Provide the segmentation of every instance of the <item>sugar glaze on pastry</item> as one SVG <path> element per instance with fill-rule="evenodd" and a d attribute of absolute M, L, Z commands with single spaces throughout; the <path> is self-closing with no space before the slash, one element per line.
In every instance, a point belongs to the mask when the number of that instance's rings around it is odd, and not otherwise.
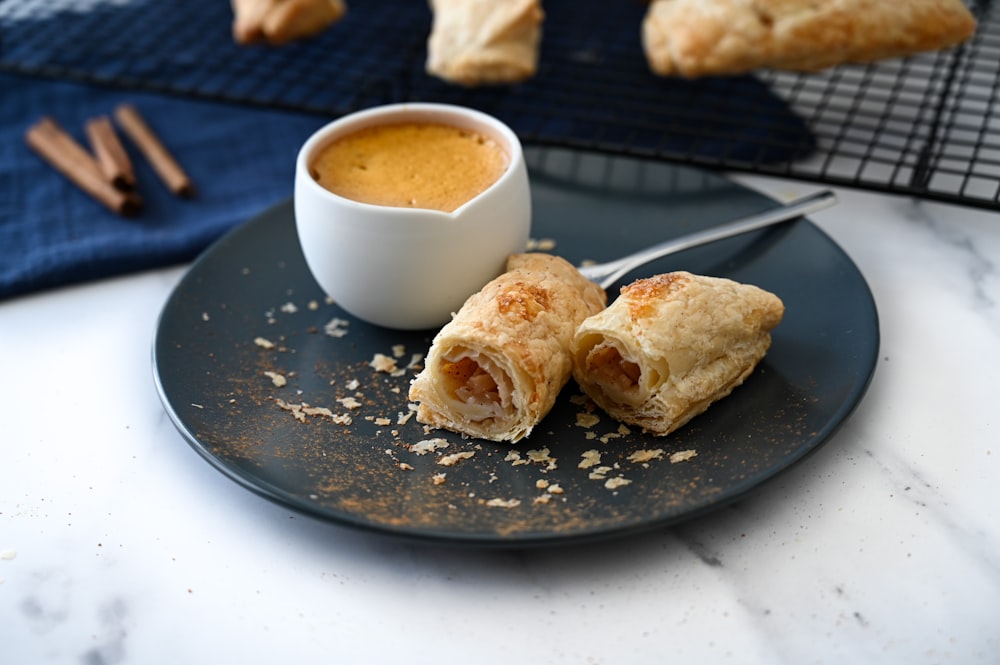
<path fill-rule="evenodd" d="M 421 423 L 489 440 L 515 442 L 529 435 L 535 425 L 550 411 L 559 393 L 571 376 L 570 342 L 579 323 L 605 306 L 606 297 L 602 288 L 583 277 L 570 263 L 558 257 L 541 253 L 515 254 L 508 260 L 507 271 L 475 293 L 433 339 L 423 369 L 412 382 L 408 399 L 419 403 L 416 418 Z"/>
<path fill-rule="evenodd" d="M 687 272 L 673 272 L 636 281 L 622 288 L 620 295 L 608 308 L 582 321 L 572 341 L 573 375 L 583 391 L 612 417 L 656 435 L 666 435 L 682 426 L 744 382 L 765 355 L 771 344 L 770 331 L 780 323 L 784 313 L 784 303 L 775 295 L 758 287 L 722 278 L 695 275 Z"/>

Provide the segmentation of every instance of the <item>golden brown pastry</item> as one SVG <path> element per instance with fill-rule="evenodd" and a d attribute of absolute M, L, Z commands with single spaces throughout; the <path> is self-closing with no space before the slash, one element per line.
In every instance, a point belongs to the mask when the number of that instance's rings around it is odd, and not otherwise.
<path fill-rule="evenodd" d="M 674 272 L 636 281 L 622 288 L 620 296 L 607 309 L 585 320 L 577 329 L 572 343 L 573 375 L 583 391 L 612 417 L 656 435 L 665 435 L 677 429 L 745 381 L 771 346 L 770 331 L 780 323 L 785 308 L 778 296 L 757 287 L 722 278 L 700 276 L 685 272 Z"/>
<path fill-rule="evenodd" d="M 514 83 L 534 76 L 537 67 L 542 22 L 544 18 L 540 0 L 429 0 L 434 20 L 428 42 L 427 72 L 444 80 L 467 86 Z"/>
<path fill-rule="evenodd" d="M 264 17 L 271 8 L 276 4 L 279 0 L 230 0 L 233 13 L 232 33 L 235 41 L 240 44 L 250 44 L 263 41 L 264 37 L 261 26 Z"/>
<path fill-rule="evenodd" d="M 539 253 L 513 255 L 508 261 L 507 271 L 470 297 L 455 316 L 434 338 L 423 369 L 410 386 L 409 399 L 419 403 L 416 419 L 422 423 L 489 440 L 515 442 L 529 435 L 535 425 L 548 413 L 571 374 L 570 341 L 579 323 L 605 306 L 605 293 L 562 258 Z"/>
<path fill-rule="evenodd" d="M 278 45 L 313 36 L 321 32 L 340 19 L 346 12 L 345 0 L 231 0 L 234 17 L 232 28 L 234 40 L 241 44 L 250 44 L 262 42 Z"/>
<path fill-rule="evenodd" d="M 868 62 L 950 47 L 968 39 L 975 31 L 976 21 L 961 0 L 653 0 L 642 25 L 643 46 L 651 69 L 658 74 L 690 77 L 737 74 L 760 68 L 814 71 L 845 63 Z"/>

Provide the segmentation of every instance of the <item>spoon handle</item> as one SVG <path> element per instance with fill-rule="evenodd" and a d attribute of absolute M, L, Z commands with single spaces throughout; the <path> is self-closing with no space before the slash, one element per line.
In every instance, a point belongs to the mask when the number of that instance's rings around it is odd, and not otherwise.
<path fill-rule="evenodd" d="M 778 207 L 730 222 L 662 242 L 612 262 L 586 266 L 579 268 L 580 272 L 590 280 L 599 282 L 603 288 L 608 288 L 625 274 L 646 263 L 670 254 L 756 230 L 776 225 L 831 206 L 836 202 L 836 194 L 830 190 L 821 190 Z"/>

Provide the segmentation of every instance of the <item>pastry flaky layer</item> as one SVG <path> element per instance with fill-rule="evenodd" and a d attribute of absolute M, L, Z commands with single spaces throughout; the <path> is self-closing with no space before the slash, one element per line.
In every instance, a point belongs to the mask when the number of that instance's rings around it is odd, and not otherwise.
<path fill-rule="evenodd" d="M 422 371 L 412 381 L 408 399 L 419 403 L 416 417 L 419 422 L 484 439 L 515 442 L 527 436 L 552 407 L 558 395 L 571 376 L 570 342 L 579 323 L 605 306 L 606 296 L 602 288 L 586 279 L 567 261 L 547 254 L 533 253 L 510 256 L 506 271 L 470 297 L 433 340 Z"/>
<path fill-rule="evenodd" d="M 430 0 L 433 17 L 432 28 L 428 41 L 427 72 L 444 80 L 468 86 L 515 83 L 530 78 L 536 72 L 544 15 L 540 0 Z"/>
<path fill-rule="evenodd" d="M 841 64 L 868 62 L 954 46 L 972 36 L 977 22 L 961 0 L 653 0 L 642 25 L 643 46 L 651 68 L 656 74 L 693 77 L 744 73 L 759 68 L 814 71 Z"/>
<path fill-rule="evenodd" d="M 753 371 L 771 345 L 770 331 L 779 324 L 784 314 L 784 305 L 776 295 L 757 287 L 722 278 L 702 276 L 684 272 L 674 272 L 639 280 L 622 288 L 620 296 L 606 309 L 582 322 L 572 341 L 573 375 L 583 391 L 612 417 L 656 435 L 668 435 L 740 385 Z"/>

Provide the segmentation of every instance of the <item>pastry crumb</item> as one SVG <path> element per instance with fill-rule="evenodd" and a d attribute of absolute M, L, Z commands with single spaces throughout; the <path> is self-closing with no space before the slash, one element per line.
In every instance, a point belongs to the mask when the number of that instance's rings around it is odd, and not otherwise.
<path fill-rule="evenodd" d="M 607 474 L 611 472 L 613 468 L 609 466 L 599 466 L 591 471 L 588 475 L 588 478 L 592 480 L 604 480 L 607 478 Z"/>
<path fill-rule="evenodd" d="M 697 451 L 692 449 L 672 453 L 669 457 L 670 464 L 674 464 L 690 460 L 697 456 Z"/>
<path fill-rule="evenodd" d="M 664 451 L 663 449 L 652 449 L 654 450 L 642 449 L 634 452 L 628 456 L 628 460 L 633 463 L 647 463 L 653 460 L 662 458 Z"/>
<path fill-rule="evenodd" d="M 324 333 L 328 336 L 336 338 L 342 338 L 348 334 L 347 326 L 351 323 L 347 320 L 337 318 L 333 318 L 324 325 Z"/>
<path fill-rule="evenodd" d="M 557 462 L 556 458 L 551 457 L 549 448 L 548 447 L 536 450 L 528 450 L 527 455 L 530 461 L 539 464 L 544 464 L 546 470 L 553 470 L 557 468 Z"/>
<path fill-rule="evenodd" d="M 522 502 L 518 499 L 509 499 L 493 498 L 485 501 L 485 505 L 492 507 L 513 508 L 519 506 Z"/>
<path fill-rule="evenodd" d="M 557 243 L 555 239 L 549 238 L 528 238 L 526 245 L 526 251 L 533 251 L 550 252 L 555 249 Z"/>
<path fill-rule="evenodd" d="M 290 412 L 295 418 L 301 422 L 306 422 L 306 416 L 317 417 L 326 417 L 331 419 L 340 424 L 350 424 L 349 422 L 344 423 L 329 409 L 325 407 L 314 407 L 304 402 L 299 404 L 285 402 L 283 399 L 277 399 L 276 404 L 282 409 Z"/>
<path fill-rule="evenodd" d="M 578 468 L 585 469 L 599 465 L 601 460 L 601 453 L 595 449 L 585 451 L 582 455 L 582 458 L 578 465 Z"/>
<path fill-rule="evenodd" d="M 441 449 L 448 447 L 449 443 L 444 438 L 434 438 L 419 441 L 409 447 L 409 451 L 419 455 L 423 455 Z"/>
<path fill-rule="evenodd" d="M 530 461 L 523 459 L 519 451 L 514 450 L 510 450 L 505 457 L 503 461 L 511 462 L 513 466 L 517 466 L 521 465 L 528 464 Z"/>
<path fill-rule="evenodd" d="M 473 451 L 462 451 L 443 456 L 437 462 L 438 465 L 445 466 L 453 466 L 464 460 L 472 458 L 475 454 Z"/>
<path fill-rule="evenodd" d="M 352 396 L 347 396 L 349 397 L 339 398 L 335 400 L 345 408 L 349 410 L 354 410 L 359 409 L 362 405 L 356 398 Z"/>
<path fill-rule="evenodd" d="M 397 370 L 396 360 L 391 357 L 380 353 L 376 353 L 369 365 L 377 372 L 393 373 Z"/>
<path fill-rule="evenodd" d="M 607 479 L 604 485 L 607 489 L 617 489 L 629 485 L 632 481 L 621 476 Z"/>
<path fill-rule="evenodd" d="M 272 384 L 276 387 L 284 387 L 287 383 L 286 377 L 279 373 L 271 371 L 265 371 L 264 375 L 271 379 Z"/>

